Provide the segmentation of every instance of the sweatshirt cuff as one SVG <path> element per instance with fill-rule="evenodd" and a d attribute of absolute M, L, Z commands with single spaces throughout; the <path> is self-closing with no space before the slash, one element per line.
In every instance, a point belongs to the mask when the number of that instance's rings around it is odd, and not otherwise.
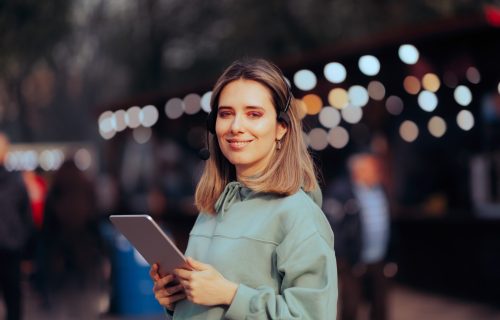
<path fill-rule="evenodd" d="M 225 315 L 226 319 L 244 319 L 248 315 L 250 306 L 250 302 L 253 296 L 255 296 L 258 292 L 258 290 L 249 287 L 243 284 L 239 284 L 236 294 L 234 298 Z"/>

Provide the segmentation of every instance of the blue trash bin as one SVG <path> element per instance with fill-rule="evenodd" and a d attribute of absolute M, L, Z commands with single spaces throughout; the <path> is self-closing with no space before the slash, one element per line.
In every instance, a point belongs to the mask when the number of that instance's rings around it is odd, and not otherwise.
<path fill-rule="evenodd" d="M 112 241 L 112 263 L 113 281 L 112 286 L 113 290 L 112 309 L 115 313 L 123 315 L 147 315 L 160 314 L 164 312 L 162 306 L 158 303 L 154 297 L 153 288 L 153 282 L 149 276 L 149 271 L 150 267 L 145 260 L 123 235 L 116 230 L 111 224 L 107 225 L 105 233 L 109 235 L 106 237 Z"/>

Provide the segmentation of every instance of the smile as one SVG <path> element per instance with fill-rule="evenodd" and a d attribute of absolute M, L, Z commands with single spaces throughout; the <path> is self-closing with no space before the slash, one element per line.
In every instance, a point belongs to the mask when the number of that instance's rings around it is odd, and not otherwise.
<path fill-rule="evenodd" d="M 244 147 L 253 141 L 251 140 L 226 140 L 229 144 L 231 148 L 238 149 L 240 149 Z"/>

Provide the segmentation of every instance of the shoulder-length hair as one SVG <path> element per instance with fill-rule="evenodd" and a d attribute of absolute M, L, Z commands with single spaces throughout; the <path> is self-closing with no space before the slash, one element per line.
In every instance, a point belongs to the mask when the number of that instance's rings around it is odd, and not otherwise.
<path fill-rule="evenodd" d="M 290 98 L 290 106 L 286 114 L 286 120 L 287 131 L 281 140 L 281 149 L 273 151 L 273 155 L 267 167 L 257 176 L 249 178 L 244 181 L 246 186 L 256 192 L 271 193 L 285 196 L 295 194 L 301 187 L 306 191 L 311 191 L 318 188 L 318 184 L 313 161 L 304 142 L 302 134 L 301 113 L 300 107 L 294 99 L 287 83 L 280 69 L 272 63 L 262 59 L 246 59 L 233 62 L 218 79 L 212 91 L 211 104 L 215 119 L 221 92 L 228 83 L 241 79 L 256 81 L 268 88 L 271 94 L 272 101 L 278 115 L 285 107 Z M 195 196 L 195 205 L 202 212 L 215 214 L 214 205 L 228 183 L 236 179 L 235 167 L 226 159 L 221 150 L 215 135 L 210 135 L 210 158 L 206 161 L 204 170 L 196 189 Z"/>

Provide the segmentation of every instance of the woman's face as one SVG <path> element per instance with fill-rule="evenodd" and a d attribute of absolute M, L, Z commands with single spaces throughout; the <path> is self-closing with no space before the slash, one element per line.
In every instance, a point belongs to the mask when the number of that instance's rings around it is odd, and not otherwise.
<path fill-rule="evenodd" d="M 216 134 L 220 148 L 225 157 L 235 166 L 238 179 L 254 175 L 262 171 L 268 164 L 276 147 L 276 139 L 280 140 L 286 132 L 286 127 L 277 121 L 277 114 L 272 101 L 270 90 L 257 81 L 240 79 L 228 83 L 220 93 L 216 125 Z"/>

